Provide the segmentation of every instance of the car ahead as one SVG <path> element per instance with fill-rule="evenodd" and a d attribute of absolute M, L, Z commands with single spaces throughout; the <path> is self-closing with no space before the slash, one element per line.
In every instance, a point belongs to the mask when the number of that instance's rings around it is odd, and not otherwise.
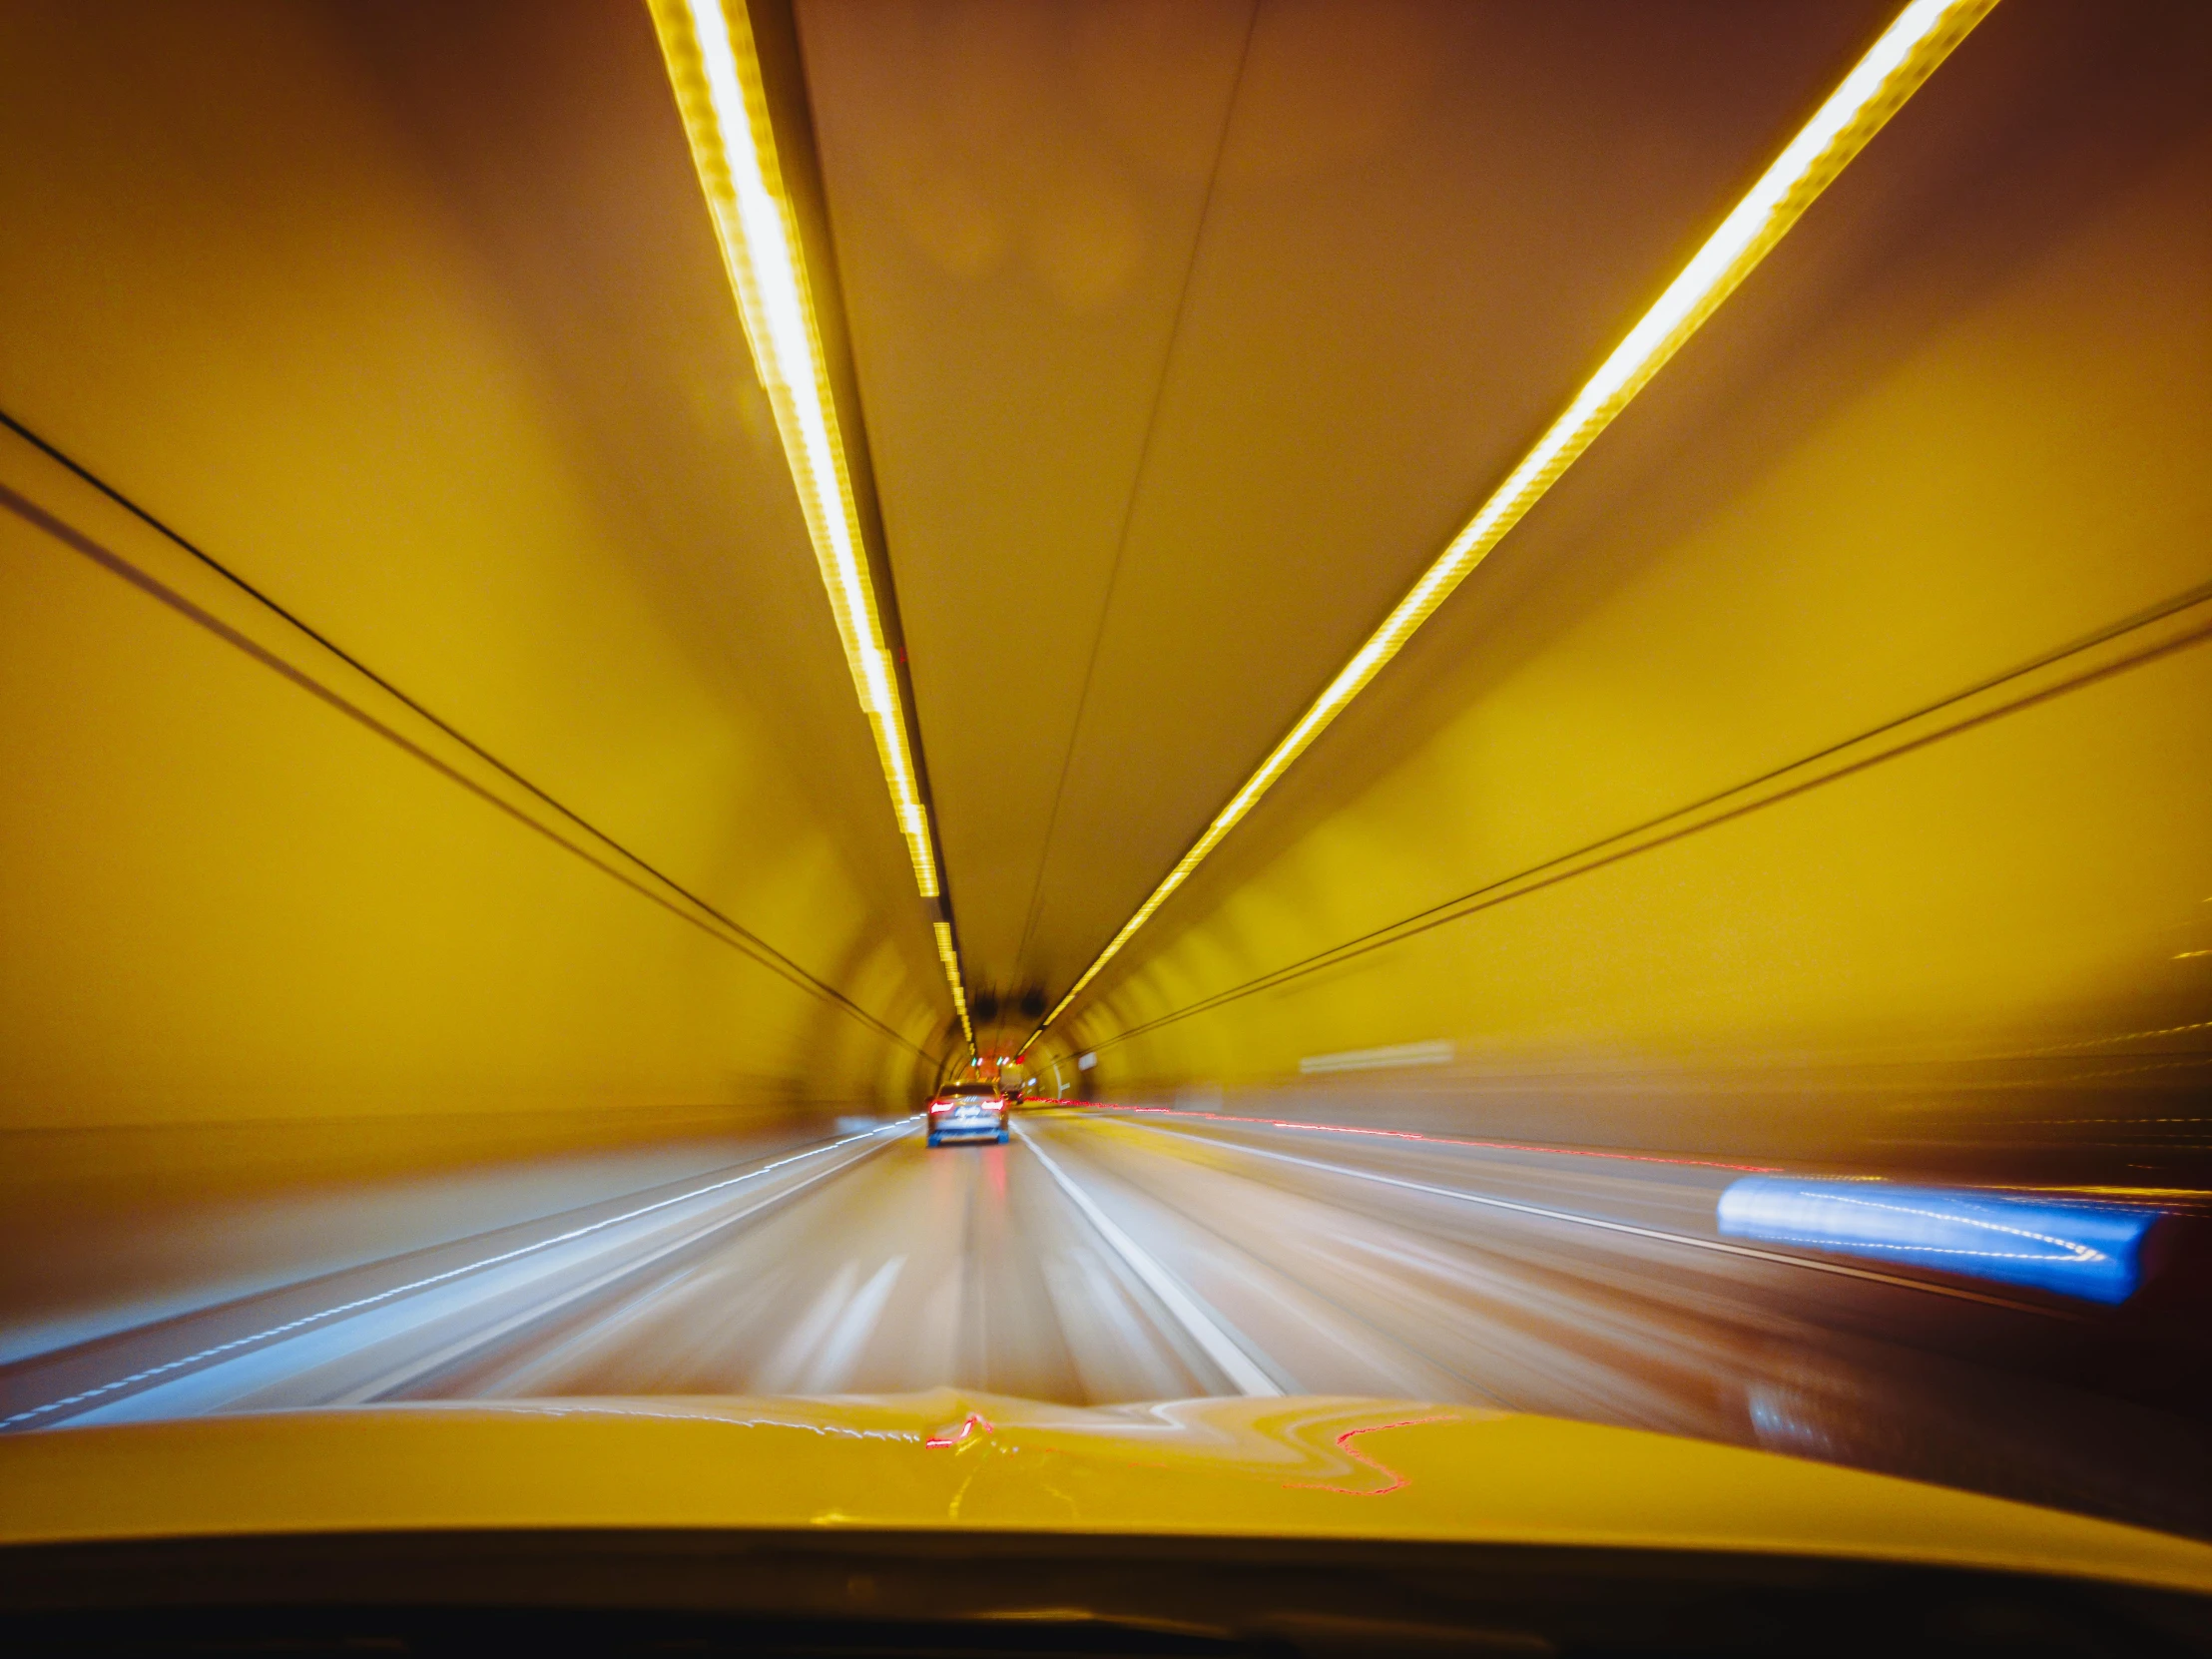
<path fill-rule="evenodd" d="M 930 1100 L 927 1109 L 927 1143 L 932 1149 L 953 1141 L 992 1141 L 1003 1145 L 1010 1139 L 1008 1102 L 993 1085 L 985 1083 L 955 1083 Z"/>

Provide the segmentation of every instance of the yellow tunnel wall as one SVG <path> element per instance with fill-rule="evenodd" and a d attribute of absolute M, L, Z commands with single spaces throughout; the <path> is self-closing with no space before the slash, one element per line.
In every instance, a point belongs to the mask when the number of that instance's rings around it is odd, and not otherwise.
<path fill-rule="evenodd" d="M 1840 1068 L 1889 1078 L 1904 1104 L 1939 1069 L 2012 1059 L 2083 1076 L 2141 1049 L 2202 1049 L 2212 1002 L 2212 151 L 2200 128 L 2130 158 L 2082 163 L 2040 200 L 2031 156 L 2001 239 L 1987 223 L 1948 227 L 1852 284 L 1833 253 L 1873 212 L 1844 186 L 1718 317 L 1251 820 L 1117 963 L 1062 1040 L 1098 1049 L 1102 1093 L 1128 1098 L 1284 1087 L 1426 1091 L 1479 1123 L 1482 1079 L 1642 1079 Z M 1935 706 L 2118 625 L 2119 633 L 1944 708 Z M 2033 1116 L 2044 1104 L 2034 1088 L 1994 1097 L 1994 1112 Z M 1325 955 L 1424 913 L 1435 925 Z M 1760 353 L 1781 365 L 1760 382 L 1743 365 Z"/>
<path fill-rule="evenodd" d="M 0 433 L 0 1200 L 88 1199 L 389 1169 L 913 1105 L 948 1043 L 950 1004 L 641 8 L 565 8 L 526 30 L 486 13 L 455 31 L 425 12 L 265 5 L 227 8 L 220 30 L 190 8 L 10 7 L 0 44 L 0 410 L 202 549 L 233 581 L 13 432 Z"/>

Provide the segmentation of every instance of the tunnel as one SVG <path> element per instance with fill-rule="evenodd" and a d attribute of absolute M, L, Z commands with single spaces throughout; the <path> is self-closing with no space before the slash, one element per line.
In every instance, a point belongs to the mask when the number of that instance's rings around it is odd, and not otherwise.
<path fill-rule="evenodd" d="M 0 47 L 0 1436 L 387 1402 L 986 1394 L 1069 1411 L 1165 1400 L 1384 1397 L 1689 1437 L 2212 1540 L 2212 10 L 2186 0 L 914 0 L 6 1 Z"/>

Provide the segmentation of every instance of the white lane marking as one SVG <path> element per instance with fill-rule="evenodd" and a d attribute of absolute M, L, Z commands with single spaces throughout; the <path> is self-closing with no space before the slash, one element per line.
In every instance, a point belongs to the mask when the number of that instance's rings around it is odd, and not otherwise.
<path fill-rule="evenodd" d="M 853 1365 L 880 1320 L 885 1305 L 908 1259 L 903 1253 L 887 1260 L 851 1298 L 828 1335 L 810 1369 L 806 1392 L 840 1391 L 839 1384 L 847 1382 Z"/>
<path fill-rule="evenodd" d="M 291 1333 L 529 1255 L 752 1180 L 856 1141 L 871 1139 L 892 1132 L 905 1133 L 914 1126 L 909 1122 L 838 1139 L 765 1165 L 761 1168 L 509 1251 L 288 1321 L 264 1331 L 236 1339 L 1 1418 L 0 1431 L 37 1418 Z"/>
<path fill-rule="evenodd" d="M 1250 1396 L 1279 1396 L 1285 1391 L 1235 1343 L 1176 1280 L 1118 1226 L 1048 1156 L 1025 1127 L 1016 1126 L 1015 1133 L 1105 1241 L 1169 1311 L 1243 1394 Z"/>
<path fill-rule="evenodd" d="M 1596 1218 L 1383 1175 L 1350 1166 L 1332 1164 L 1223 1139 L 1141 1122 L 1138 1127 L 1174 1137 L 1335 1174 L 1453 1200 L 1697 1249 L 1897 1287 L 2059 1320 L 2079 1319 L 2070 1313 L 1910 1278 Z"/>

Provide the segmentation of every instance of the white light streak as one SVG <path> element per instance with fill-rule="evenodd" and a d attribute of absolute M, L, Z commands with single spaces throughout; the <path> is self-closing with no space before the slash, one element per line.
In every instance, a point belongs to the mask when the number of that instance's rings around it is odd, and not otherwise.
<path fill-rule="evenodd" d="M 774 414 L 859 702 L 872 730 L 883 774 L 921 896 L 937 898 L 941 882 L 894 662 L 886 646 L 805 264 L 797 217 L 784 184 L 750 24 L 739 0 L 652 0 L 653 16 L 757 367 Z M 940 926 L 940 951 L 964 1029 L 969 1026 L 956 958 Z"/>

